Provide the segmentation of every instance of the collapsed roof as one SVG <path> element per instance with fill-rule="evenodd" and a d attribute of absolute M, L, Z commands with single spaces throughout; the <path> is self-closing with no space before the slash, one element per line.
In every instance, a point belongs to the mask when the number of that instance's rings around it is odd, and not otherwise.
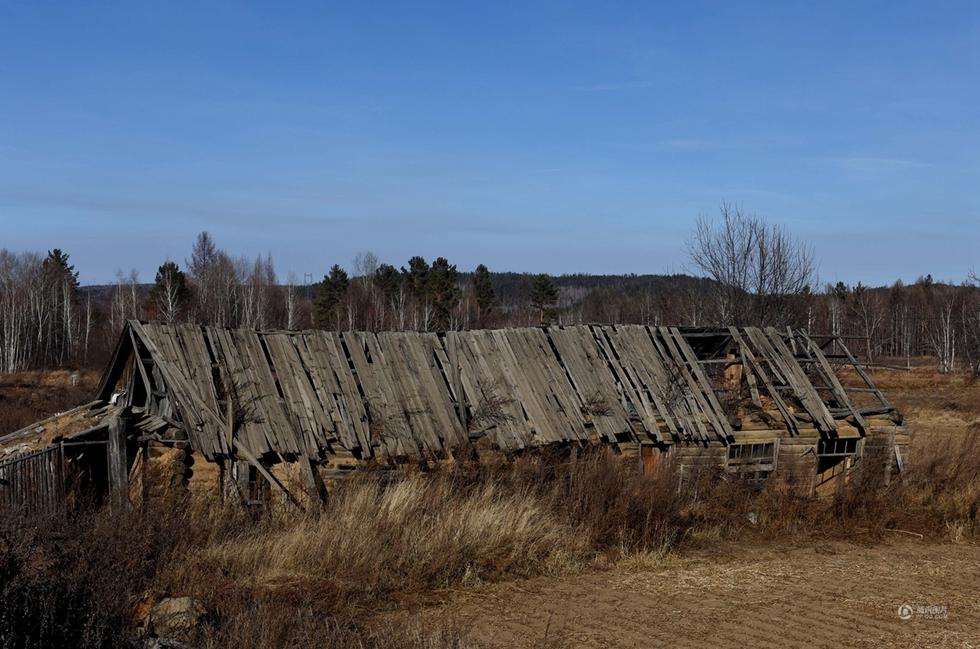
<path fill-rule="evenodd" d="M 586 325 L 437 333 L 237 330 L 187 324 L 171 325 L 130 321 L 99 388 L 97 406 L 133 414 L 136 428 L 159 439 L 184 439 L 210 460 L 242 454 L 257 457 L 269 454 L 321 458 L 340 452 L 386 461 L 416 457 L 437 457 L 481 438 L 506 451 L 565 442 L 715 443 L 729 444 L 744 414 L 776 412 L 776 426 L 792 433 L 802 428 L 816 429 L 822 437 L 836 437 L 842 426 L 864 432 L 864 416 L 895 411 L 839 340 L 831 337 L 811 338 L 799 331 L 753 328 L 703 329 L 630 325 Z M 843 387 L 834 370 L 839 361 L 853 366 L 865 382 L 862 388 Z"/>

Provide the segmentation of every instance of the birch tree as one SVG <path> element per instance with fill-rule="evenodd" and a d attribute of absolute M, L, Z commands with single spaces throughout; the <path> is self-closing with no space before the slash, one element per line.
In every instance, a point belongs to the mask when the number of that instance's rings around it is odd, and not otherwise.
<path fill-rule="evenodd" d="M 187 286 L 185 274 L 181 271 L 175 262 L 168 260 L 158 268 L 151 296 L 159 318 L 164 322 L 171 325 L 179 321 L 187 307 L 189 292 Z"/>

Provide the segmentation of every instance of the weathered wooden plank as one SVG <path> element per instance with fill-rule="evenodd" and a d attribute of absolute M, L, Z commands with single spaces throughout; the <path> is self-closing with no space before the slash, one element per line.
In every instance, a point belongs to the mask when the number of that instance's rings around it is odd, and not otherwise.
<path fill-rule="evenodd" d="M 792 379 L 798 397 L 808 412 L 826 432 L 831 433 L 836 431 L 836 422 L 830 413 L 811 382 L 778 332 L 770 327 L 765 330 L 768 343 Z"/>
<path fill-rule="evenodd" d="M 842 385 L 819 346 L 811 339 L 801 332 L 803 339 L 801 347 L 807 354 L 809 358 L 815 359 L 822 376 L 831 388 L 834 395 L 838 402 L 848 409 L 860 429 L 865 430 L 867 425 L 862 415 L 855 409 Z"/>
<path fill-rule="evenodd" d="M 583 415 L 596 429 L 600 436 L 608 441 L 615 441 L 618 433 L 631 431 L 631 425 L 619 392 L 616 388 L 616 381 L 607 363 L 600 361 L 594 337 L 584 326 L 562 327 L 552 327 L 546 331 L 546 335 L 558 353 L 558 361 L 562 366 L 578 400 L 578 406 Z M 597 408 L 605 411 L 600 414 L 594 413 Z"/>
<path fill-rule="evenodd" d="M 717 431 L 719 427 L 712 421 L 711 410 L 698 383 L 687 366 L 687 362 L 667 327 L 656 327 L 656 336 L 650 336 L 656 346 L 658 346 L 677 370 L 680 377 L 686 382 L 688 389 L 684 393 L 684 398 L 688 402 L 692 419 L 700 432 L 702 441 L 710 441 L 711 437 L 704 423 L 706 418 Z"/>
<path fill-rule="evenodd" d="M 681 350 L 689 365 L 695 378 L 700 386 L 702 392 L 706 398 L 709 407 L 706 413 L 715 426 L 717 434 L 724 439 L 730 438 L 733 432 L 727 418 L 727 414 L 715 394 L 714 387 L 705 374 L 693 350 L 676 327 L 669 329 L 675 344 Z"/>
<path fill-rule="evenodd" d="M 650 344 L 645 329 L 638 327 L 609 327 L 593 326 L 591 331 L 598 350 L 617 380 L 617 387 L 624 392 L 623 397 L 634 405 L 638 415 L 643 419 L 647 432 L 656 441 L 662 441 L 658 417 L 663 420 L 669 432 L 680 437 L 681 433 L 672 413 L 661 402 L 659 382 L 655 372 L 660 368 L 652 367 L 653 361 L 649 350 Z"/>
<path fill-rule="evenodd" d="M 328 426 L 324 412 L 316 396 L 307 373 L 296 349 L 292 344 L 289 336 L 275 334 L 260 335 L 260 341 L 264 346 L 277 381 L 283 393 L 283 408 L 287 420 L 297 428 L 296 433 L 306 451 L 311 454 L 318 454 L 322 445 L 318 442 L 325 437 L 325 430 Z"/>
<path fill-rule="evenodd" d="M 340 444 L 347 450 L 363 449 L 370 453 L 370 437 L 368 427 L 368 419 L 364 403 L 350 370 L 346 355 L 342 352 L 339 336 L 326 332 L 310 332 L 303 335 L 303 345 L 296 346 L 315 386 L 320 403 L 329 410 Z"/>
<path fill-rule="evenodd" d="M 663 391 L 660 378 L 663 369 L 655 358 L 646 329 L 642 327 L 598 327 L 593 327 L 594 337 L 600 350 L 615 374 L 620 375 L 620 384 L 623 390 L 632 390 L 634 395 L 628 398 L 634 404 L 641 404 L 646 421 L 648 434 L 653 433 L 655 440 L 660 438 L 660 419 L 664 424 L 671 435 L 682 436 L 681 428 L 670 409 L 666 408 L 661 398 Z"/>
<path fill-rule="evenodd" d="M 761 380 L 766 388 L 768 393 L 782 415 L 788 427 L 792 431 L 798 431 L 799 427 L 799 423 L 790 411 L 776 388 L 770 381 L 765 371 L 761 366 L 745 339 L 743 339 L 738 330 L 734 327 L 729 327 L 729 331 L 733 338 L 739 346 L 743 359 L 747 360 L 756 376 Z"/>
<path fill-rule="evenodd" d="M 116 506 L 125 506 L 128 502 L 128 477 L 126 448 L 126 433 L 124 424 L 121 418 L 113 415 L 108 422 L 108 443 L 107 448 L 109 485 L 112 503 Z M 37 475 L 31 475 L 32 484 L 37 482 Z M 32 494 L 36 492 L 32 485 Z M 30 466 L 31 470 L 36 467 Z"/>
<path fill-rule="evenodd" d="M 523 406 L 518 398 L 518 389 L 512 377 L 506 372 L 493 338 L 486 331 L 473 331 L 460 333 L 463 389 L 475 395 L 474 416 L 479 418 L 474 423 L 478 430 L 485 430 L 498 446 L 506 450 L 523 449 L 530 440 L 530 429 Z"/>

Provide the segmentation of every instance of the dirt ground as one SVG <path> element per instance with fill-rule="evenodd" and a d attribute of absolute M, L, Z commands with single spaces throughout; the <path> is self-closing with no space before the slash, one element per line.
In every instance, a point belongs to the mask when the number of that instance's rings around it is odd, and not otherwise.
<path fill-rule="evenodd" d="M 651 561 L 646 566 L 626 565 L 610 570 L 562 578 L 542 578 L 475 588 L 459 593 L 446 604 L 473 633 L 474 638 L 491 646 L 509 647 L 553 645 L 565 647 L 910 647 L 980 648 L 980 549 L 972 545 L 939 545 L 906 539 L 870 546 L 830 543 L 801 548 L 778 547 L 740 550 L 736 555 L 723 558 L 697 557 Z"/>
<path fill-rule="evenodd" d="M 658 558 L 628 562 L 614 568 L 562 578 L 542 578 L 472 588 L 452 594 L 440 608 L 473 629 L 474 638 L 491 646 L 620 647 L 828 647 L 884 647 L 980 649 L 980 548 L 975 540 L 959 544 L 930 542 L 895 533 L 884 543 L 863 545 L 813 541 L 802 547 L 727 548 L 720 555 Z M 873 379 L 901 409 L 920 443 L 962 434 L 980 424 L 980 385 L 962 377 L 943 377 L 926 367 L 910 372 L 877 371 Z"/>

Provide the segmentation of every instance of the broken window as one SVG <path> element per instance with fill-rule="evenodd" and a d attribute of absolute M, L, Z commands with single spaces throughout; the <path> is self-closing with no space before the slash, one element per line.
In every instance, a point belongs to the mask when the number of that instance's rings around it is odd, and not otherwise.
<path fill-rule="evenodd" d="M 822 457 L 827 456 L 848 456 L 856 454 L 860 445 L 861 438 L 853 438 L 819 439 L 817 447 L 817 454 Z"/>
<path fill-rule="evenodd" d="M 819 439 L 817 445 L 817 453 L 818 463 L 817 472 L 821 473 L 842 465 L 846 468 L 852 466 L 861 456 L 863 449 L 863 438 L 853 437 L 847 438 Z"/>
<path fill-rule="evenodd" d="M 738 443 L 730 444 L 727 449 L 726 466 L 727 472 L 736 473 L 752 481 L 762 481 L 770 475 L 776 468 L 777 447 L 778 442 L 774 440 L 770 442 L 748 443 Z"/>

